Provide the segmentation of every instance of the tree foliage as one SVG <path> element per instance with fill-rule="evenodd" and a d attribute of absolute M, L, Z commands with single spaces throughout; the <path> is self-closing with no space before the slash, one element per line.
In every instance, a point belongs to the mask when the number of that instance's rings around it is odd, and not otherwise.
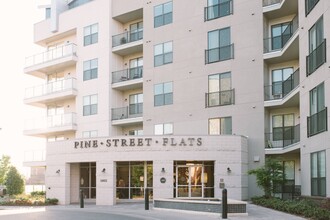
<path fill-rule="evenodd" d="M 2 158 L 0 160 L 0 185 L 4 185 L 6 177 L 7 172 L 9 171 L 10 165 L 11 164 L 10 161 L 10 156 L 2 155 Z"/>
<path fill-rule="evenodd" d="M 275 186 L 283 184 L 285 181 L 285 175 L 283 171 L 283 164 L 279 161 L 274 159 L 268 158 L 266 158 L 265 165 L 256 169 L 248 171 L 249 176 L 250 175 L 256 175 L 257 185 L 263 189 L 266 197 L 271 197 Z"/>
<path fill-rule="evenodd" d="M 7 189 L 7 193 L 10 195 L 15 195 L 20 194 L 24 192 L 24 181 L 22 177 L 14 166 L 11 166 L 6 176 L 6 179 L 5 184 Z"/>

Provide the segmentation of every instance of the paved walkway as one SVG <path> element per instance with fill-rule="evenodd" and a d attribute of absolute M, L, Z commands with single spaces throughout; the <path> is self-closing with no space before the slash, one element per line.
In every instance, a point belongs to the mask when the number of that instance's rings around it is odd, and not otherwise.
<path fill-rule="evenodd" d="M 81 209 L 78 205 L 40 207 L 0 207 L 0 220 L 60 220 L 116 220 L 167 220 L 171 219 L 176 220 L 205 220 L 222 219 L 221 214 L 215 214 L 168 210 L 153 209 L 152 203 L 150 206 L 150 210 L 144 210 L 144 204 L 140 203 L 126 203 L 113 206 L 100 206 L 85 204 L 85 208 Z M 283 220 L 303 220 L 304 218 L 299 217 L 276 211 L 251 204 L 247 204 L 248 215 L 228 215 L 228 219 L 233 220 Z"/>

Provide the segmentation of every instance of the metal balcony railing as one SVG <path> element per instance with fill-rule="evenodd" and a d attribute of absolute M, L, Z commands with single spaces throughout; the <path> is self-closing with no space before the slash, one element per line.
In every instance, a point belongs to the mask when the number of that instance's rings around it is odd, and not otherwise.
<path fill-rule="evenodd" d="M 133 31 L 130 31 L 119 34 L 118 35 L 112 36 L 112 47 L 114 47 L 126 44 L 132 42 L 137 41 L 143 39 L 143 30 L 137 30 Z"/>
<path fill-rule="evenodd" d="M 286 45 L 293 35 L 297 30 L 299 25 L 298 16 L 296 15 L 286 28 L 281 35 L 269 38 L 264 39 L 264 53 L 267 53 L 275 51 L 282 50 Z"/>
<path fill-rule="evenodd" d="M 76 55 L 76 51 L 77 47 L 76 44 L 72 43 L 69 44 L 61 46 L 55 48 L 42 53 L 37 54 L 26 58 L 25 61 L 25 67 L 27 67 L 35 65 L 44 63 L 61 58 L 72 55 Z"/>
<path fill-rule="evenodd" d="M 324 108 L 324 109 L 308 117 L 307 118 L 307 136 L 309 137 L 325 131 L 327 131 L 327 111 L 327 107 Z"/>
<path fill-rule="evenodd" d="M 273 133 L 265 133 L 265 147 L 268 148 L 284 148 L 290 145 L 300 142 L 300 124 L 294 126 L 281 127 L 277 128 L 273 128 Z"/>
<path fill-rule="evenodd" d="M 285 97 L 287 95 L 299 85 L 299 69 L 297 69 L 294 73 L 289 76 L 285 81 L 281 82 L 276 82 L 272 85 L 265 86 L 264 89 L 264 99 L 265 101 L 281 99 Z"/>
<path fill-rule="evenodd" d="M 74 78 L 67 78 L 69 79 L 58 80 L 60 81 L 51 82 L 46 84 L 28 88 L 25 91 L 25 99 L 37 97 L 39 97 L 51 94 L 65 91 L 75 89 L 76 91 L 76 79 Z"/>
<path fill-rule="evenodd" d="M 65 126 L 76 125 L 76 113 L 67 113 L 63 114 L 48 116 L 36 119 L 28 120 L 25 123 L 25 130 L 45 129 L 59 127 Z"/>
<path fill-rule="evenodd" d="M 263 0 L 263 7 L 265 7 L 276 4 L 279 4 L 284 1 L 282 0 Z"/>
<path fill-rule="evenodd" d="M 132 118 L 141 117 L 143 113 L 143 103 L 139 103 L 137 104 L 131 104 L 127 107 L 117 108 L 113 108 L 111 111 L 112 116 L 112 120 L 118 120 Z"/>
<path fill-rule="evenodd" d="M 221 91 L 217 92 L 207 93 L 205 95 L 205 104 L 208 109 L 208 107 L 221 106 L 234 104 L 235 94 L 235 90 L 233 89 L 231 90 Z"/>
<path fill-rule="evenodd" d="M 306 67 L 307 71 L 306 75 L 308 76 L 312 74 L 316 69 L 326 62 L 326 39 L 324 39 L 322 43 L 315 49 L 306 57 Z"/>
<path fill-rule="evenodd" d="M 209 6 L 204 8 L 204 20 L 207 21 L 222 17 L 232 14 L 233 14 L 233 0 L 228 0 L 228 1 L 214 5 Z"/>
<path fill-rule="evenodd" d="M 112 83 L 122 82 L 125 81 L 142 78 L 143 76 L 143 66 L 139 66 L 141 67 L 137 67 L 123 70 L 112 72 Z"/>
<path fill-rule="evenodd" d="M 205 63 L 207 64 L 222 61 L 235 58 L 234 57 L 234 44 L 230 44 L 230 45 L 205 50 Z"/>

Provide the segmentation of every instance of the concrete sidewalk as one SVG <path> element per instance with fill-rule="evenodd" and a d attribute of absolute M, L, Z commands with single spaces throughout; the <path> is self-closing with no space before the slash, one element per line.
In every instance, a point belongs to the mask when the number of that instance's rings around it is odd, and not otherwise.
<path fill-rule="evenodd" d="M 155 220 L 166 220 L 170 219 L 181 220 L 202 220 L 206 219 L 210 220 L 217 219 L 222 219 L 221 214 L 205 213 L 187 211 L 154 209 L 151 203 L 150 206 L 150 210 L 144 210 L 144 203 L 125 203 L 113 206 L 100 206 L 85 204 L 85 208 L 81 208 L 77 205 L 60 206 L 38 207 L 0 207 L 0 220 L 15 219 L 15 220 L 26 219 L 43 219 L 47 220 L 68 219 L 92 219 L 96 220 L 111 219 L 132 219 Z M 247 208 L 248 214 L 233 215 L 229 214 L 227 219 L 234 220 L 250 220 L 254 219 L 261 220 L 277 220 L 281 219 L 290 220 L 302 220 L 305 218 L 298 217 L 251 204 L 247 204 Z"/>

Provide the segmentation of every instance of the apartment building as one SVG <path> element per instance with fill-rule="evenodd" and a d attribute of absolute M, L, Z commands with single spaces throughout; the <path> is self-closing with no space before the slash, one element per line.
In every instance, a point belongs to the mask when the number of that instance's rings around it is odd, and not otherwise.
<path fill-rule="evenodd" d="M 50 5 L 45 6 L 46 19 L 34 25 L 34 42 L 45 48 L 43 53 L 30 56 L 26 60 L 25 74 L 44 79 L 44 84 L 26 89 L 25 103 L 44 109 L 46 116 L 27 121 L 24 134 L 47 138 L 46 161 L 46 196 L 58 198 L 61 204 L 78 203 L 80 189 L 86 199 L 99 205 L 112 205 L 122 201 L 144 199 L 144 189 L 149 188 L 151 198 L 220 198 L 223 187 L 227 189 L 230 198 L 244 200 L 262 193 L 256 185 L 254 176 L 247 176 L 247 171 L 263 165 L 266 157 L 278 157 L 283 161 L 288 187 L 307 196 L 329 196 L 330 183 L 326 178 L 330 173 L 326 168 L 326 156 L 329 152 L 327 125 L 327 103 L 328 73 L 326 39 L 329 34 L 325 28 L 329 22 L 329 3 L 325 0 L 226 0 L 182 1 L 158 0 L 153 1 L 135 0 L 52 0 Z M 278 192 L 280 197 L 288 196 L 284 185 Z"/>

